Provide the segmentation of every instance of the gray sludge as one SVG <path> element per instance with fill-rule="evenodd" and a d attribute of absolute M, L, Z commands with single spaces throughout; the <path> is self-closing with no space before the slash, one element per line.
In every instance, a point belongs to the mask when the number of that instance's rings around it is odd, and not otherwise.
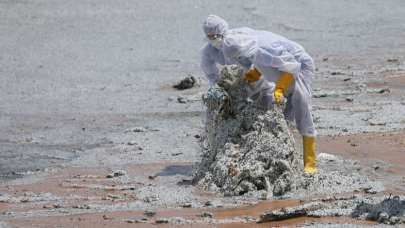
<path fill-rule="evenodd" d="M 386 197 L 384 196 L 374 197 L 358 195 L 345 198 L 337 198 L 333 197 L 314 201 L 299 206 L 279 209 L 267 212 L 261 215 L 258 222 L 276 221 L 299 217 L 305 216 L 312 217 L 329 217 L 350 216 L 358 219 L 375 221 L 389 225 L 404 224 L 405 222 L 405 201 L 399 196 L 390 196 Z"/>
<path fill-rule="evenodd" d="M 225 66 L 221 72 L 220 80 L 215 87 L 210 88 L 203 98 L 203 102 L 207 106 L 206 133 L 203 149 L 202 161 L 197 165 L 194 177 L 194 182 L 201 187 L 208 190 L 218 190 L 228 195 L 242 195 L 251 191 L 266 190 L 268 195 L 280 196 L 294 189 L 299 163 L 296 158 L 302 158 L 295 149 L 293 139 L 283 115 L 281 108 L 276 107 L 267 111 L 258 94 L 254 100 L 248 99 L 249 91 L 252 87 L 241 78 L 244 74 L 244 70 L 236 66 Z"/>
<path fill-rule="evenodd" d="M 400 196 L 396 196 L 392 197 L 391 196 L 379 202 L 371 203 L 363 202 L 359 203 L 353 211 L 352 216 L 356 218 L 364 218 L 370 220 L 377 221 L 381 223 L 393 225 L 396 224 L 405 223 L 405 200 L 400 200 Z"/>

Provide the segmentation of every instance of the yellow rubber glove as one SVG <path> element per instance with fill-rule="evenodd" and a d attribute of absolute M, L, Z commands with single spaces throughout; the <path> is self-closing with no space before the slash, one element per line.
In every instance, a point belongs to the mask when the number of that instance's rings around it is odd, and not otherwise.
<path fill-rule="evenodd" d="M 257 69 L 253 67 L 253 68 L 248 71 L 245 75 L 243 79 L 249 82 L 254 82 L 259 80 L 261 76 L 261 74 Z"/>
<path fill-rule="evenodd" d="M 309 136 L 303 136 L 303 141 L 304 161 L 304 172 L 309 174 L 313 174 L 317 172 L 316 161 L 316 144 L 315 137 Z"/>
<path fill-rule="evenodd" d="M 278 104 L 281 104 L 284 96 L 291 84 L 293 83 L 294 79 L 293 75 L 287 72 L 281 72 L 281 74 L 276 86 L 274 93 L 275 102 Z"/>

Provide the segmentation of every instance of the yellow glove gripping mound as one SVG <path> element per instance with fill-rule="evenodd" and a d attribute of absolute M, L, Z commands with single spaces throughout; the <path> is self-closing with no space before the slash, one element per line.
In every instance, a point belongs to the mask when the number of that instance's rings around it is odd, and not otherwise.
<path fill-rule="evenodd" d="M 313 174 L 317 172 L 316 163 L 316 144 L 315 137 L 311 136 L 303 136 L 303 140 L 304 158 L 304 172 L 309 174 Z"/>
<path fill-rule="evenodd" d="M 275 102 L 280 105 L 282 101 L 285 93 L 286 93 L 291 84 L 293 83 L 294 79 L 293 75 L 287 72 L 281 72 L 281 74 L 276 86 L 274 93 Z"/>
<path fill-rule="evenodd" d="M 243 79 L 249 82 L 254 82 L 259 80 L 261 76 L 261 74 L 257 69 L 253 67 L 253 68 L 248 71 L 245 75 Z"/>

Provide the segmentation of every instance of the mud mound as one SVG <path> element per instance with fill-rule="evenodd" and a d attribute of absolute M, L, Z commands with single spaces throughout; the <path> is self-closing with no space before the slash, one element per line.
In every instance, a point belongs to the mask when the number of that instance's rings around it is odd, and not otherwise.
<path fill-rule="evenodd" d="M 257 99 L 253 100 L 248 98 L 255 85 L 249 84 L 241 79 L 244 74 L 244 70 L 236 66 L 226 66 L 221 72 L 221 78 L 217 85 L 209 89 L 203 97 L 203 101 L 207 108 L 206 139 L 201 163 L 199 164 L 195 173 L 194 180 L 198 185 L 206 189 L 213 190 L 217 189 L 229 195 L 242 195 L 250 191 L 265 190 L 270 194 L 277 195 L 282 195 L 294 188 L 298 167 L 297 157 L 302 158 L 295 151 L 293 139 L 283 115 L 281 108 L 275 107 L 267 111 L 260 98 L 260 94 L 256 94 Z"/>
<path fill-rule="evenodd" d="M 368 220 L 378 221 L 379 223 L 383 223 L 392 225 L 401 223 L 401 224 L 405 223 L 405 200 L 401 200 L 399 196 L 390 197 L 391 196 L 377 203 L 372 203 L 362 202 L 353 210 L 352 216 L 356 218 L 364 218 Z"/>

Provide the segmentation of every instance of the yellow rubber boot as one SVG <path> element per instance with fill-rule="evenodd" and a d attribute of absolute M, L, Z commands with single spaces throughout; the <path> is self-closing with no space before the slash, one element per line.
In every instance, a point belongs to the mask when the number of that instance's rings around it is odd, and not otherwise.
<path fill-rule="evenodd" d="M 304 160 L 304 172 L 309 174 L 313 174 L 317 172 L 316 163 L 316 142 L 315 137 L 309 136 L 303 136 L 303 140 Z"/>
<path fill-rule="evenodd" d="M 291 85 L 293 83 L 294 79 L 293 75 L 287 72 L 281 72 L 281 74 L 276 84 L 276 87 L 274 91 L 274 95 L 275 101 L 277 104 L 281 104 L 284 96 L 288 89 Z"/>
<path fill-rule="evenodd" d="M 255 68 L 250 69 L 246 74 L 245 73 L 244 80 L 245 80 L 249 82 L 254 82 L 259 80 L 261 76 L 261 73 Z"/>

